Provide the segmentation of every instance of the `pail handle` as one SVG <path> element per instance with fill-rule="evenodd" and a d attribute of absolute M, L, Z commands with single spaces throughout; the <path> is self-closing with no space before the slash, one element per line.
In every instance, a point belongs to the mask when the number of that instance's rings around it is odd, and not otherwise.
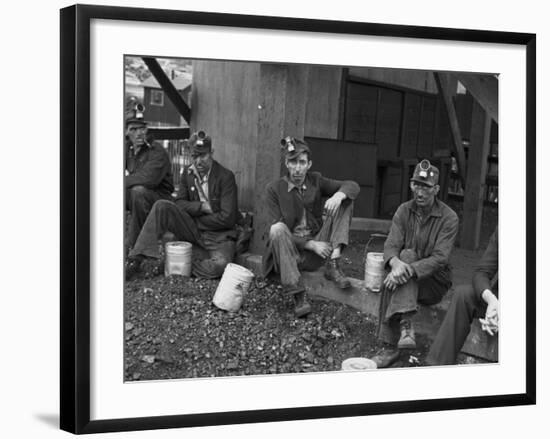
<path fill-rule="evenodd" d="M 388 235 L 380 233 L 374 233 L 370 235 L 369 239 L 366 244 L 365 247 L 363 258 L 363 263 L 367 262 L 366 261 L 367 256 L 369 247 L 371 243 L 374 239 L 387 239 Z"/>

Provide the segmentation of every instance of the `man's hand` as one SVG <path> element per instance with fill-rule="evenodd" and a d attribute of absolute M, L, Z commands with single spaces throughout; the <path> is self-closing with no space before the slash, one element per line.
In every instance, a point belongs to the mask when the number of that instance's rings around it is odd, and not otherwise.
<path fill-rule="evenodd" d="M 201 211 L 204 213 L 209 214 L 213 213 L 213 211 L 209 202 L 201 202 Z"/>
<path fill-rule="evenodd" d="M 343 200 L 347 197 L 345 193 L 338 191 L 340 192 L 336 192 L 333 196 L 326 200 L 324 207 L 328 216 L 333 216 L 337 211 L 340 207 Z"/>
<path fill-rule="evenodd" d="M 393 280 L 399 285 L 406 283 L 410 278 L 414 276 L 415 272 L 412 266 L 402 261 L 398 257 L 394 257 L 388 262 L 392 269 L 391 273 Z"/>
<path fill-rule="evenodd" d="M 482 298 L 487 304 L 486 314 L 484 319 L 479 319 L 482 326 L 482 330 L 487 331 L 491 336 L 498 332 L 499 318 L 499 302 L 497 297 L 489 290 L 484 290 L 482 294 Z"/>
<path fill-rule="evenodd" d="M 386 276 L 386 277 L 383 282 L 385 287 L 390 291 L 393 291 L 399 285 L 394 278 L 391 272 Z"/>
<path fill-rule="evenodd" d="M 327 242 L 311 240 L 306 242 L 304 248 L 311 251 L 315 253 L 324 259 L 328 258 L 331 254 L 333 250 L 331 244 Z"/>

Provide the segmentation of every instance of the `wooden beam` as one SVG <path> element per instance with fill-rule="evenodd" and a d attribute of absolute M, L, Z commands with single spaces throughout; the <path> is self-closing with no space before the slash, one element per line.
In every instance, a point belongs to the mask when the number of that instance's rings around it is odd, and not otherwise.
<path fill-rule="evenodd" d="M 437 86 L 439 94 L 442 96 L 444 102 L 453 140 L 452 144 L 458 169 L 458 174 L 462 184 L 464 187 L 466 172 L 466 166 L 464 149 L 462 143 L 462 138 L 458 121 L 452 97 L 456 88 L 456 83 L 451 79 L 449 74 L 440 72 L 441 73 L 434 72 L 434 76 Z"/>
<path fill-rule="evenodd" d="M 461 82 L 468 91 L 481 106 L 490 116 L 494 121 L 498 123 L 498 79 L 492 75 L 487 75 L 463 73 L 453 73 L 451 75 Z"/>
<path fill-rule="evenodd" d="M 191 109 L 176 89 L 172 82 L 167 76 L 155 58 L 149 57 L 141 57 L 157 81 L 172 103 L 173 103 L 177 110 L 187 123 L 190 124 L 191 114 Z"/>
<path fill-rule="evenodd" d="M 490 140 L 491 118 L 489 114 L 484 110 L 478 102 L 474 100 L 472 111 L 472 120 L 468 164 L 468 172 L 466 182 L 464 197 L 463 220 L 461 239 L 461 247 L 471 250 L 476 250 L 479 246 L 483 207 L 483 200 L 486 186 L 487 164 L 487 160 L 490 149 Z"/>

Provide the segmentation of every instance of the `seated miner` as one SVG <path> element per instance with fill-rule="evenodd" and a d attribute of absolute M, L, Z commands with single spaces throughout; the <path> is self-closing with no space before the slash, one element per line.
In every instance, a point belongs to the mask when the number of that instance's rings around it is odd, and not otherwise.
<path fill-rule="evenodd" d="M 451 286 L 451 270 L 449 259 L 458 230 L 458 218 L 455 212 L 436 197 L 440 188 L 438 184 L 439 170 L 427 160 L 422 160 L 415 168 L 410 184 L 413 195 L 413 199 L 400 205 L 393 218 L 389 234 L 384 245 L 384 262 L 388 273 L 384 280 L 381 291 L 378 328 L 378 337 L 383 346 L 373 359 L 379 368 L 387 367 L 397 361 L 402 349 L 412 349 L 416 347 L 415 334 L 411 319 L 416 312 L 419 304 L 430 305 L 439 303 Z"/>
<path fill-rule="evenodd" d="M 173 184 L 170 160 L 167 153 L 162 146 L 156 143 L 150 143 L 147 139 L 147 125 L 143 118 L 144 107 L 140 104 L 134 102 L 126 115 L 125 176 L 124 180 L 125 188 L 125 202 L 129 215 L 125 239 L 125 253 L 134 245 L 144 223 L 153 205 L 157 200 L 170 199 L 174 188 Z"/>
<path fill-rule="evenodd" d="M 456 288 L 453 294 L 451 302 L 445 317 L 427 356 L 426 363 L 430 365 L 444 365 L 455 364 L 459 353 L 470 331 L 472 321 L 476 317 L 480 318 L 482 329 L 492 336 L 498 332 L 499 318 L 499 301 L 497 297 L 498 291 L 498 230 L 495 230 L 481 259 L 475 268 L 472 283 L 468 285 L 462 285 Z"/>
<path fill-rule="evenodd" d="M 171 232 L 177 241 L 186 241 L 193 244 L 192 275 L 203 278 L 217 278 L 221 276 L 226 266 L 234 257 L 237 232 L 235 227 L 238 215 L 237 187 L 234 174 L 213 159 L 212 140 L 202 130 L 190 136 L 189 143 L 193 164 L 184 168 L 177 197 L 174 202 L 165 200 L 157 201 L 149 214 L 133 248 L 130 252 L 130 263 L 126 270 L 127 279 L 140 269 L 144 258 L 160 259 L 159 242 L 166 232 Z"/>
<path fill-rule="evenodd" d="M 344 275 L 339 266 L 339 259 L 344 248 L 348 243 L 353 206 L 353 202 L 360 190 L 358 184 L 352 181 L 342 181 L 326 178 L 318 172 L 309 172 L 312 165 L 311 152 L 306 142 L 288 137 L 281 141 L 287 174 L 268 185 L 266 195 L 266 210 L 268 218 L 267 240 L 263 260 L 265 276 L 274 270 L 280 274 L 281 282 L 286 294 L 293 297 L 295 306 L 294 311 L 296 316 L 301 317 L 311 312 L 311 307 L 306 298 L 305 289 L 301 279 L 300 270 L 315 270 L 325 264 L 325 277 L 344 289 L 350 287 L 350 281 Z M 323 197 L 329 198 L 323 204 Z"/>

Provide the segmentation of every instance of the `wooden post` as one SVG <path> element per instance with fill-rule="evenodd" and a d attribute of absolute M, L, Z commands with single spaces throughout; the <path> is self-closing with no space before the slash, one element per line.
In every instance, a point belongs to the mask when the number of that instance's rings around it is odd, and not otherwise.
<path fill-rule="evenodd" d="M 462 144 L 462 138 L 454 104 L 452 100 L 453 93 L 452 88 L 456 89 L 456 80 L 452 82 L 449 73 L 434 73 L 434 76 L 439 92 L 443 98 L 445 105 L 448 118 L 451 129 L 453 141 L 453 147 L 457 164 L 459 177 L 463 185 L 465 184 L 466 168 L 465 154 Z"/>
<path fill-rule="evenodd" d="M 461 240 L 461 247 L 471 250 L 476 250 L 479 246 L 481 224 L 483 209 L 483 201 L 486 184 L 485 180 L 487 173 L 487 160 L 490 148 L 490 139 L 491 117 L 489 113 L 484 110 L 478 102 L 474 99 L 472 111 L 472 119 L 467 174 L 464 198 L 463 221 Z"/>
<path fill-rule="evenodd" d="M 281 164 L 282 156 L 279 141 L 286 135 L 303 138 L 304 134 L 307 82 L 309 71 L 308 66 L 289 66 L 273 64 L 261 64 L 260 69 L 259 93 L 258 140 L 256 158 L 256 179 L 254 199 L 254 234 L 251 247 L 251 251 L 255 253 L 261 253 L 267 238 L 267 220 L 264 201 L 266 186 L 281 176 L 282 170 Z"/>

